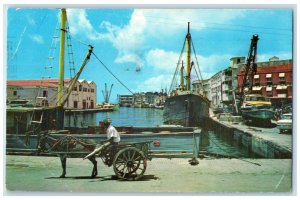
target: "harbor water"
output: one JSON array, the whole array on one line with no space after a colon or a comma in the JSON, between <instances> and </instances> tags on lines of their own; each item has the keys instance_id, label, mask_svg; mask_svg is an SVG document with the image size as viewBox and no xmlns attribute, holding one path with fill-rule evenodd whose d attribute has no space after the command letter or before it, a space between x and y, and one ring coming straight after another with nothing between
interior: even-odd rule
<instances>
[{"instance_id":1,"label":"harbor water","mask_svg":"<svg viewBox=\"0 0 300 200\"><path fill-rule=\"evenodd\" d=\"M74 127L72 126L79 127L94 126L107 117L111 117L113 126L127 126L150 127L154 127L158 126L163 125L163 111L158 109L150 108L141 108L121 107L117 110L112 112L86 113L73 113L65 115L65 126ZM200 154L202 153L208 157L227 157L250 158L256 158L257 156L246 150L237 146L229 141L227 141L220 137L212 131L202 131L201 136L199 148ZM173 142L177 143L174 137L174 141L168 141L171 145ZM167 139L172 140L172 137Z\"/></svg>"}]
</instances>

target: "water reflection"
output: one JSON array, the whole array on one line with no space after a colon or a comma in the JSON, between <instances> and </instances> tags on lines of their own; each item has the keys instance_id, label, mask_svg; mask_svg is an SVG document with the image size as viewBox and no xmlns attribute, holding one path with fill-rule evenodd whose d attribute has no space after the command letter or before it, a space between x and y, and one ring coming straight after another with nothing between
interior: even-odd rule
<instances>
[{"instance_id":1,"label":"water reflection","mask_svg":"<svg viewBox=\"0 0 300 200\"><path fill-rule=\"evenodd\" d=\"M113 125L118 126L130 126L151 127L163 124L163 111L158 109L146 108L136 108L120 107L119 110L112 112L88 113L84 114L82 113L78 113L66 114L65 121L65 126L74 127L79 127L94 126L99 124L99 121L101 121L107 117L111 117ZM217 157L215 156L226 157L252 158L259 157L251 152L251 148L243 147L238 143L234 142L233 138L227 134L215 133L212 131L206 131L202 130L199 148L200 152L207 156ZM176 143L170 137L168 143Z\"/></svg>"},{"instance_id":2,"label":"water reflection","mask_svg":"<svg viewBox=\"0 0 300 200\"><path fill-rule=\"evenodd\" d=\"M224 137L222 137L220 133L215 133L212 131L202 131L200 141L200 150L204 155L216 157L215 156L221 157L240 158L261 158L261 156L259 156L253 152L252 152L251 148L242 146L231 139Z\"/></svg>"},{"instance_id":3,"label":"water reflection","mask_svg":"<svg viewBox=\"0 0 300 200\"><path fill-rule=\"evenodd\" d=\"M112 123L116 126L155 126L163 124L163 111L158 109L148 108L140 108L120 107L119 109L113 112L86 113L66 113L65 118L65 126L74 127L94 126L99 124L99 122L108 117L112 118Z\"/></svg>"}]
</instances>

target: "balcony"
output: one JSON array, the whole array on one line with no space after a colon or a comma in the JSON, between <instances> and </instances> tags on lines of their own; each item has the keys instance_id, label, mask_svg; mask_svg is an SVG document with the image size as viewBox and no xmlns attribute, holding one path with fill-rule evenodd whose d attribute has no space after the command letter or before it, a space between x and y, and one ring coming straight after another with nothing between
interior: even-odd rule
<instances>
[{"instance_id":1,"label":"balcony","mask_svg":"<svg viewBox=\"0 0 300 200\"><path fill-rule=\"evenodd\" d=\"M222 79L223 82L228 82L232 81L232 76L223 76Z\"/></svg>"},{"instance_id":2,"label":"balcony","mask_svg":"<svg viewBox=\"0 0 300 200\"><path fill-rule=\"evenodd\" d=\"M223 96L222 100L225 101L233 101L233 95L229 94L223 94L222 98Z\"/></svg>"},{"instance_id":3,"label":"balcony","mask_svg":"<svg viewBox=\"0 0 300 200\"><path fill-rule=\"evenodd\" d=\"M223 91L230 90L234 89L233 88L232 85L223 84L222 87Z\"/></svg>"}]
</instances>

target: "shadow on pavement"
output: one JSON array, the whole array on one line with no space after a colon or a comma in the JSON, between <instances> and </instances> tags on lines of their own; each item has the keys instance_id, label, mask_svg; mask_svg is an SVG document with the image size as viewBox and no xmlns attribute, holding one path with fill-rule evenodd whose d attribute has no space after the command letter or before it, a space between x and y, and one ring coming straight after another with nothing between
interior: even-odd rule
<instances>
[{"instance_id":1,"label":"shadow on pavement","mask_svg":"<svg viewBox=\"0 0 300 200\"><path fill-rule=\"evenodd\" d=\"M57 177L47 177L44 179L60 179L64 180L73 179L88 179L95 180L91 182L100 181L110 181L115 180L122 181L126 181L128 180L124 180L118 179L119 178L115 175L111 175L113 176L98 176L94 177L88 176L66 176L65 178ZM138 180L136 181L147 181L160 179L154 175L145 175Z\"/></svg>"}]
</instances>

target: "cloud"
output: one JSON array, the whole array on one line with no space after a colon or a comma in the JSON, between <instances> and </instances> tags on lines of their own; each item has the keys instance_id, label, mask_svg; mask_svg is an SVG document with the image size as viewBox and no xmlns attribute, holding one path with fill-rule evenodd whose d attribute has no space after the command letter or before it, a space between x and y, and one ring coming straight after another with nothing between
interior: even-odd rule
<instances>
[{"instance_id":1,"label":"cloud","mask_svg":"<svg viewBox=\"0 0 300 200\"><path fill-rule=\"evenodd\" d=\"M28 16L27 15L27 20L29 25L34 26L36 25L36 23L34 19Z\"/></svg>"},{"instance_id":2,"label":"cloud","mask_svg":"<svg viewBox=\"0 0 300 200\"><path fill-rule=\"evenodd\" d=\"M259 62L270 61L268 60L274 56L278 57L280 59L278 60L292 59L292 53L284 52L279 52L281 53L277 53L271 54L273 53L263 54L258 54L257 57L257 62Z\"/></svg>"},{"instance_id":3,"label":"cloud","mask_svg":"<svg viewBox=\"0 0 300 200\"><path fill-rule=\"evenodd\" d=\"M120 56L116 58L115 62L118 63L128 63L128 62L136 64L135 65L136 69L141 69L144 64L144 63L140 57L134 54L124 54L121 58Z\"/></svg>"},{"instance_id":4,"label":"cloud","mask_svg":"<svg viewBox=\"0 0 300 200\"><path fill-rule=\"evenodd\" d=\"M144 49L143 45L145 44L145 37L144 32L146 24L144 16L137 14L140 12L134 12L128 24L122 27L115 26L109 22L104 22L100 25L108 31L106 34L103 34L103 38L105 38L112 43L113 46L118 50L118 54L115 62L119 63L132 62L136 64L137 66L141 67L143 66L142 57L142 53Z\"/></svg>"},{"instance_id":5,"label":"cloud","mask_svg":"<svg viewBox=\"0 0 300 200\"><path fill-rule=\"evenodd\" d=\"M151 50L145 55L146 65L158 70L161 72L172 73L174 73L177 65L178 60L180 55L177 53L170 51L169 52L162 49L153 49L155 50ZM210 78L210 76L214 74L218 71L222 70L228 67L229 66L230 58L235 57L232 55L227 54L224 54L220 55L211 55L206 57L201 55L197 55L198 64L201 71L202 77L205 79ZM192 55L192 60L195 64L196 67L196 61L195 56ZM183 58L184 66L185 64L185 55L183 55L182 60Z\"/></svg>"},{"instance_id":6,"label":"cloud","mask_svg":"<svg viewBox=\"0 0 300 200\"><path fill-rule=\"evenodd\" d=\"M182 9L178 10L174 9L169 10L163 9L135 9L132 14L129 23L122 27L112 25L110 22L105 22L101 24L108 32L105 37L109 40L118 51L118 57L123 57L127 54L135 54L138 60L142 60L142 55L135 52L142 52L147 47L151 45L155 39L169 38L172 35L180 34L180 32L186 31L186 25L189 20L192 24L194 30L201 30L206 27L205 21L209 20L209 22L213 21L217 18L219 23L228 21L242 15L243 11L221 10L203 10L191 9L193 10ZM152 53L162 53L154 50ZM166 63L165 67L169 67ZM167 60L163 61L167 63ZM121 60L117 58L116 60Z\"/></svg>"},{"instance_id":7,"label":"cloud","mask_svg":"<svg viewBox=\"0 0 300 200\"><path fill-rule=\"evenodd\" d=\"M31 40L39 44L43 44L44 42L44 40L42 36L40 35L35 34L33 35L28 36L32 39Z\"/></svg>"},{"instance_id":8,"label":"cloud","mask_svg":"<svg viewBox=\"0 0 300 200\"><path fill-rule=\"evenodd\" d=\"M173 75L169 74L160 74L162 75L155 76L150 78L139 84L135 91L138 92L158 92L162 89L169 88L172 80Z\"/></svg>"},{"instance_id":9,"label":"cloud","mask_svg":"<svg viewBox=\"0 0 300 200\"><path fill-rule=\"evenodd\" d=\"M170 71L175 71L178 60L180 55L178 53L172 52L173 51L168 52L162 49L155 49L148 51L145 57L147 64L148 65L153 67L159 70Z\"/></svg>"},{"instance_id":10,"label":"cloud","mask_svg":"<svg viewBox=\"0 0 300 200\"><path fill-rule=\"evenodd\" d=\"M87 17L86 10L82 9L67 9L67 13L69 26L71 34L78 35L83 35L84 37L89 39L93 41L103 39L102 35L95 29Z\"/></svg>"},{"instance_id":11,"label":"cloud","mask_svg":"<svg viewBox=\"0 0 300 200\"><path fill-rule=\"evenodd\" d=\"M106 31L105 33L101 32L95 28L94 28L87 15L86 10L82 9L67 9L71 34L81 34L93 41L102 40L108 40L118 52L115 61L117 63L124 63L128 62L135 63L138 67L142 67L145 63L141 61L144 59L144 53L145 49L151 47L154 40L160 41L164 38L169 38L171 33L172 36L186 31L186 26L188 21L192 23L193 29L197 31L201 30L208 26L213 26L212 22L224 23L236 18L243 16L243 10L238 10L218 9L219 10L208 9L134 9L127 25L117 26L107 21L102 21L99 27ZM160 53L154 51L151 53ZM152 62L155 64L156 60Z\"/></svg>"}]
</instances>

